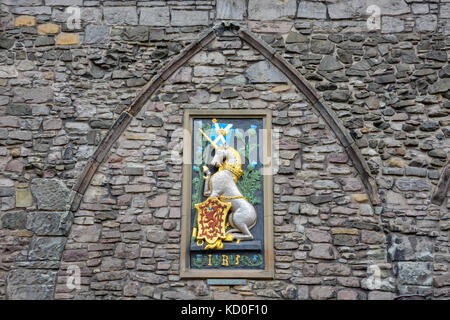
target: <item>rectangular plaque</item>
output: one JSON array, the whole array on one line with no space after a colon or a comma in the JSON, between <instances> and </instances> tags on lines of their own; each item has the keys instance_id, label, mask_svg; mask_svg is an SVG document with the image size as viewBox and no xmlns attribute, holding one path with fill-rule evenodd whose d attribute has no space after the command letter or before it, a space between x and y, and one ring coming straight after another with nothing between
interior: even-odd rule
<instances>
[{"instance_id":1,"label":"rectangular plaque","mask_svg":"<svg viewBox=\"0 0 450 320\"><path fill-rule=\"evenodd\" d=\"M189 110L185 112L184 123L183 176L183 200L181 276L195 278L273 278L272 184L271 113L265 110Z\"/></svg>"}]
</instances>

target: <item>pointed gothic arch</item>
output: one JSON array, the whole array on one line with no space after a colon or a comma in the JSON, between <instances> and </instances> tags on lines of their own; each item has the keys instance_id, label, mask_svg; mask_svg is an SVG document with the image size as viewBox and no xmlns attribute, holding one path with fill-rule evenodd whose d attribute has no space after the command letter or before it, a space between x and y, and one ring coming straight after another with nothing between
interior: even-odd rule
<instances>
[{"instance_id":1,"label":"pointed gothic arch","mask_svg":"<svg viewBox=\"0 0 450 320\"><path fill-rule=\"evenodd\" d=\"M226 31L230 31L262 55L288 78L307 99L312 106L320 115L336 136L348 155L357 171L373 206L380 204L376 181L371 175L367 164L360 152L355 141L340 122L334 112L327 106L325 101L318 93L294 67L271 47L251 32L235 24L222 22L210 28L200 35L198 39L187 47L167 64L164 68L147 83L127 109L122 113L109 130L94 153L88 161L72 190L73 192L70 202L70 210L73 212L77 211L92 178L100 165L105 159L110 149L145 104L162 84L189 60L219 36Z\"/></svg>"}]
</instances>

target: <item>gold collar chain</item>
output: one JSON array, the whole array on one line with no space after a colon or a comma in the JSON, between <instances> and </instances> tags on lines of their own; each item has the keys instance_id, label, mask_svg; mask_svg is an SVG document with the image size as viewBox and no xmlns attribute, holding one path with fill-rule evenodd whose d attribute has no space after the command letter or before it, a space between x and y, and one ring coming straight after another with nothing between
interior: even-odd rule
<instances>
[{"instance_id":1,"label":"gold collar chain","mask_svg":"<svg viewBox=\"0 0 450 320\"><path fill-rule=\"evenodd\" d=\"M243 172L240 166L228 164L229 163L225 162L219 167L219 171L224 170L230 170L228 171L232 172L234 181L237 182L240 177L242 176Z\"/></svg>"}]
</instances>

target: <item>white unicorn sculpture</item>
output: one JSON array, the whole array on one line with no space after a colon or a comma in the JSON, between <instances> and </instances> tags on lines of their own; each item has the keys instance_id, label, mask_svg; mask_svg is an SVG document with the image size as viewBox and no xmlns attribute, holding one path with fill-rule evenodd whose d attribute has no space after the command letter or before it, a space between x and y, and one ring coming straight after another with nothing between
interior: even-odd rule
<instances>
[{"instance_id":1,"label":"white unicorn sculpture","mask_svg":"<svg viewBox=\"0 0 450 320\"><path fill-rule=\"evenodd\" d=\"M225 141L223 146L219 147L200 129L199 130L215 150L215 155L210 163L219 168L217 172L212 175L208 167L204 165L203 169L205 176L204 196L209 197L218 197L220 201L231 202L231 212L229 215L229 222L232 228L226 232L226 235L230 234L235 240L253 240L254 237L250 231L256 224L257 220L256 210L253 206L242 194L239 190L236 184L242 174L241 163L241 158L237 150L228 146Z\"/></svg>"}]
</instances>

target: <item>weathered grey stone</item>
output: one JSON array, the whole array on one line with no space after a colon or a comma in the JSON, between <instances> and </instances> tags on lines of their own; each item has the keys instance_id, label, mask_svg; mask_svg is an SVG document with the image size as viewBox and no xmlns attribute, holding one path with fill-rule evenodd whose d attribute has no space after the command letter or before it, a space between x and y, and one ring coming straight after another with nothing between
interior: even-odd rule
<instances>
[{"instance_id":1,"label":"weathered grey stone","mask_svg":"<svg viewBox=\"0 0 450 320\"><path fill-rule=\"evenodd\" d=\"M97 25L101 24L102 20L102 12L101 8L89 7L82 7L81 10L80 19L85 22L88 23L92 23ZM56 10L54 9L53 14Z\"/></svg>"},{"instance_id":2,"label":"weathered grey stone","mask_svg":"<svg viewBox=\"0 0 450 320\"><path fill-rule=\"evenodd\" d=\"M114 256L118 258L127 259L135 259L139 257L139 250L140 252L139 244L131 244L119 243L116 248Z\"/></svg>"},{"instance_id":3,"label":"weathered grey stone","mask_svg":"<svg viewBox=\"0 0 450 320\"><path fill-rule=\"evenodd\" d=\"M45 5L50 6L82 6L83 2L83 0L45 0Z\"/></svg>"},{"instance_id":4,"label":"weathered grey stone","mask_svg":"<svg viewBox=\"0 0 450 320\"><path fill-rule=\"evenodd\" d=\"M211 52L201 51L195 55L191 60L194 63L202 64L219 65L223 65L226 63L226 59L224 55L222 53L218 52Z\"/></svg>"},{"instance_id":5,"label":"weathered grey stone","mask_svg":"<svg viewBox=\"0 0 450 320\"><path fill-rule=\"evenodd\" d=\"M104 43L108 42L109 38L109 27L107 26L92 25L88 25L85 30L85 34L84 41L85 44L91 44Z\"/></svg>"},{"instance_id":6,"label":"weathered grey stone","mask_svg":"<svg viewBox=\"0 0 450 320\"><path fill-rule=\"evenodd\" d=\"M149 31L148 27L142 26L139 26L135 27L129 27L124 30L126 31L122 33L122 38L126 40L133 41L138 41L145 42L149 40Z\"/></svg>"},{"instance_id":7,"label":"weathered grey stone","mask_svg":"<svg viewBox=\"0 0 450 320\"><path fill-rule=\"evenodd\" d=\"M317 266L317 271L320 275L329 276L348 276L351 274L351 270L349 266L345 264L337 263L319 263Z\"/></svg>"},{"instance_id":8,"label":"weathered grey stone","mask_svg":"<svg viewBox=\"0 0 450 320\"><path fill-rule=\"evenodd\" d=\"M319 19L326 19L326 15L327 9L325 3L309 1L301 1L299 4L298 8L297 15L298 18Z\"/></svg>"},{"instance_id":9,"label":"weathered grey stone","mask_svg":"<svg viewBox=\"0 0 450 320\"><path fill-rule=\"evenodd\" d=\"M311 299L316 300L325 300L333 298L336 294L336 290L334 287L330 286L316 286L311 289L310 294Z\"/></svg>"},{"instance_id":10,"label":"weathered grey stone","mask_svg":"<svg viewBox=\"0 0 450 320\"><path fill-rule=\"evenodd\" d=\"M428 286L432 284L432 276L431 263L425 262L397 262L397 272L399 284L404 285L417 285Z\"/></svg>"},{"instance_id":11,"label":"weathered grey stone","mask_svg":"<svg viewBox=\"0 0 450 320\"><path fill-rule=\"evenodd\" d=\"M445 78L437 81L431 86L429 88L429 93L434 94L444 92L448 92L450 89L450 78Z\"/></svg>"},{"instance_id":12,"label":"weathered grey stone","mask_svg":"<svg viewBox=\"0 0 450 320\"><path fill-rule=\"evenodd\" d=\"M422 15L424 16L420 16L415 19L415 26L417 31L420 32L430 32L435 31L435 30L437 26L437 16L435 15Z\"/></svg>"},{"instance_id":13,"label":"weathered grey stone","mask_svg":"<svg viewBox=\"0 0 450 320\"><path fill-rule=\"evenodd\" d=\"M337 1L333 3L328 4L328 12L331 19L348 19L367 16L369 16L373 13L366 10L369 6L375 4L369 0L351 0L349 1ZM410 12L409 7L404 0L383 0L376 3L380 10L381 15L399 15Z\"/></svg>"},{"instance_id":14,"label":"weathered grey stone","mask_svg":"<svg viewBox=\"0 0 450 320\"><path fill-rule=\"evenodd\" d=\"M246 0L217 0L216 7L217 12L216 19L231 20L242 20L246 9Z\"/></svg>"},{"instance_id":15,"label":"weathered grey stone","mask_svg":"<svg viewBox=\"0 0 450 320\"><path fill-rule=\"evenodd\" d=\"M149 8L141 8L140 10L139 25L156 26L165 26L169 25L170 21L170 15L169 8L167 7L153 7Z\"/></svg>"},{"instance_id":16,"label":"weathered grey stone","mask_svg":"<svg viewBox=\"0 0 450 320\"><path fill-rule=\"evenodd\" d=\"M18 72L15 66L6 66L2 65L4 66L0 66L0 78L15 78L18 76Z\"/></svg>"},{"instance_id":17,"label":"weathered grey stone","mask_svg":"<svg viewBox=\"0 0 450 320\"><path fill-rule=\"evenodd\" d=\"M120 70L114 70L112 74L112 79L126 79L134 77L133 73L127 70L122 70L122 69Z\"/></svg>"},{"instance_id":18,"label":"weathered grey stone","mask_svg":"<svg viewBox=\"0 0 450 320\"><path fill-rule=\"evenodd\" d=\"M31 191L34 197L37 201L38 208L42 210L65 210L68 203L69 197L69 190L61 180L57 179L49 179L37 178L32 180L31 185Z\"/></svg>"},{"instance_id":19,"label":"weathered grey stone","mask_svg":"<svg viewBox=\"0 0 450 320\"><path fill-rule=\"evenodd\" d=\"M312 39L311 42L311 52L319 54L331 54L334 50L334 44L328 40Z\"/></svg>"},{"instance_id":20,"label":"weathered grey stone","mask_svg":"<svg viewBox=\"0 0 450 320\"><path fill-rule=\"evenodd\" d=\"M131 278L135 280L147 283L154 284L159 284L164 282L167 281L166 277L164 276L148 272L135 272L131 274Z\"/></svg>"},{"instance_id":21,"label":"weathered grey stone","mask_svg":"<svg viewBox=\"0 0 450 320\"><path fill-rule=\"evenodd\" d=\"M440 275L434 277L433 282L434 286L439 287L437 288L448 286L450 286L450 272L447 272L446 274Z\"/></svg>"},{"instance_id":22,"label":"weathered grey stone","mask_svg":"<svg viewBox=\"0 0 450 320\"><path fill-rule=\"evenodd\" d=\"M90 225L76 225L74 224L71 229L70 234L70 238L77 242L85 243L86 242L90 242L94 243L98 241L100 237L101 228L98 224Z\"/></svg>"},{"instance_id":23,"label":"weathered grey stone","mask_svg":"<svg viewBox=\"0 0 450 320\"><path fill-rule=\"evenodd\" d=\"M7 105L5 113L8 115L17 116L28 116L32 115L32 106L27 104L10 104L8 105Z\"/></svg>"},{"instance_id":24,"label":"weathered grey stone","mask_svg":"<svg viewBox=\"0 0 450 320\"><path fill-rule=\"evenodd\" d=\"M66 237L33 237L28 254L29 260L60 260L66 241Z\"/></svg>"},{"instance_id":25,"label":"weathered grey stone","mask_svg":"<svg viewBox=\"0 0 450 320\"><path fill-rule=\"evenodd\" d=\"M47 270L14 269L8 273L7 284L8 282L7 291L8 300L48 300L53 298L53 290L56 279L57 271Z\"/></svg>"},{"instance_id":26,"label":"weathered grey stone","mask_svg":"<svg viewBox=\"0 0 450 320\"><path fill-rule=\"evenodd\" d=\"M209 11L192 10L194 11L176 10L171 10L171 26L186 26L209 25Z\"/></svg>"},{"instance_id":27,"label":"weathered grey stone","mask_svg":"<svg viewBox=\"0 0 450 320\"><path fill-rule=\"evenodd\" d=\"M138 25L138 18L136 10L136 7L126 6L122 7L118 6L116 7L104 7L103 10L104 17L106 24L115 26L120 25Z\"/></svg>"},{"instance_id":28,"label":"weathered grey stone","mask_svg":"<svg viewBox=\"0 0 450 320\"><path fill-rule=\"evenodd\" d=\"M15 14L26 15L33 15L31 16L38 15L50 15L51 13L51 7L45 6L14 6L11 10L11 12Z\"/></svg>"},{"instance_id":29,"label":"weathered grey stone","mask_svg":"<svg viewBox=\"0 0 450 320\"><path fill-rule=\"evenodd\" d=\"M17 88L13 89L14 96L12 102L15 103L19 102L34 103L42 103L51 101L53 98L53 90L49 87L41 87L39 88Z\"/></svg>"},{"instance_id":30,"label":"weathered grey stone","mask_svg":"<svg viewBox=\"0 0 450 320\"><path fill-rule=\"evenodd\" d=\"M41 5L43 4L43 0L3 0L2 3L6 5L15 5L28 6Z\"/></svg>"},{"instance_id":31,"label":"weathered grey stone","mask_svg":"<svg viewBox=\"0 0 450 320\"><path fill-rule=\"evenodd\" d=\"M277 69L271 64L265 60L256 63L252 65L247 69L246 74L248 78L251 83L263 83L267 82L272 83L286 83L287 81L286 77Z\"/></svg>"},{"instance_id":32,"label":"weathered grey stone","mask_svg":"<svg viewBox=\"0 0 450 320\"><path fill-rule=\"evenodd\" d=\"M70 228L71 224L71 215L66 212L36 212L29 214L27 219L26 228L34 232L35 234L40 235L56 236L59 235L66 235Z\"/></svg>"},{"instance_id":33,"label":"weathered grey stone","mask_svg":"<svg viewBox=\"0 0 450 320\"><path fill-rule=\"evenodd\" d=\"M146 116L142 122L142 126L145 127L159 127L163 126L163 122L164 123L162 119L156 116Z\"/></svg>"},{"instance_id":34,"label":"weathered grey stone","mask_svg":"<svg viewBox=\"0 0 450 320\"><path fill-rule=\"evenodd\" d=\"M398 178L396 181L395 185L402 191L427 191L431 190L431 185L426 179L406 178Z\"/></svg>"},{"instance_id":35,"label":"weathered grey stone","mask_svg":"<svg viewBox=\"0 0 450 320\"><path fill-rule=\"evenodd\" d=\"M330 243L332 239L330 233L327 231L322 230L318 229L307 229L305 233L307 238L311 241L313 242L324 243Z\"/></svg>"},{"instance_id":36,"label":"weathered grey stone","mask_svg":"<svg viewBox=\"0 0 450 320\"><path fill-rule=\"evenodd\" d=\"M337 252L335 248L330 244L314 244L311 251L309 254L310 258L324 259L326 260L335 259L337 255Z\"/></svg>"},{"instance_id":37,"label":"weathered grey stone","mask_svg":"<svg viewBox=\"0 0 450 320\"><path fill-rule=\"evenodd\" d=\"M249 0L248 7L248 16L250 20L273 20L284 17L294 17L296 12L297 6L297 2L294 0L287 0L282 2L278 1L266 0Z\"/></svg>"},{"instance_id":38,"label":"weathered grey stone","mask_svg":"<svg viewBox=\"0 0 450 320\"><path fill-rule=\"evenodd\" d=\"M7 212L2 216L1 221L2 228L9 229L22 229L25 227L26 219L26 213L24 212Z\"/></svg>"},{"instance_id":39,"label":"weathered grey stone","mask_svg":"<svg viewBox=\"0 0 450 320\"><path fill-rule=\"evenodd\" d=\"M318 68L319 71L325 71L329 72L338 70L343 69L343 64L335 59L333 56L327 55L328 56L324 56L319 65Z\"/></svg>"},{"instance_id":40,"label":"weathered grey stone","mask_svg":"<svg viewBox=\"0 0 450 320\"><path fill-rule=\"evenodd\" d=\"M151 230L147 232L147 240L151 242L158 243L166 243L168 238L168 236L166 232L165 231Z\"/></svg>"},{"instance_id":41,"label":"weathered grey stone","mask_svg":"<svg viewBox=\"0 0 450 320\"><path fill-rule=\"evenodd\" d=\"M169 79L170 82L175 83L190 83L192 79L192 68L190 67L182 67L172 75Z\"/></svg>"},{"instance_id":42,"label":"weathered grey stone","mask_svg":"<svg viewBox=\"0 0 450 320\"><path fill-rule=\"evenodd\" d=\"M400 234L392 233L387 236L388 251L387 251L390 261L412 261L416 260L421 261L430 261L433 259L432 255L433 247L432 249L433 244L431 240L426 237L417 237ZM399 231L408 232L409 229L402 228L402 226L396 226L394 225L390 228L395 230L392 231ZM408 224L407 226L410 227L410 223L406 221L404 222Z\"/></svg>"},{"instance_id":43,"label":"weathered grey stone","mask_svg":"<svg viewBox=\"0 0 450 320\"><path fill-rule=\"evenodd\" d=\"M381 32L384 33L396 33L404 31L404 23L402 19L395 17L386 16L382 16L381 19Z\"/></svg>"}]
</instances>

